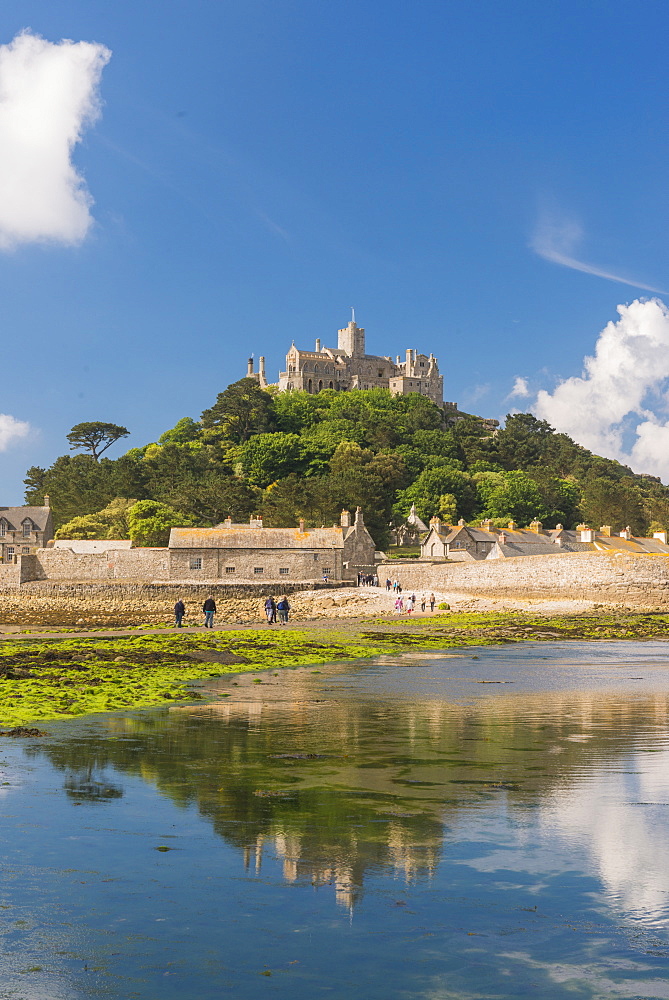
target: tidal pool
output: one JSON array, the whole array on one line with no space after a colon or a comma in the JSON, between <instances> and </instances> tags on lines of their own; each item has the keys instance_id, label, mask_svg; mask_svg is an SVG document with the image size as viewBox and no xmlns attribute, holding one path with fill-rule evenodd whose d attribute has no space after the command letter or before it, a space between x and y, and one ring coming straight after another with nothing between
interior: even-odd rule
<instances>
[{"instance_id":1,"label":"tidal pool","mask_svg":"<svg viewBox=\"0 0 669 1000\"><path fill-rule=\"evenodd\" d=\"M142 1000L347 997L356 1000L469 1000L473 998L669 998L669 643L601 642L471 648L257 674L231 675L206 685L220 701L43 724L47 738L0 742L0 824L2 851L0 996L17 1000L138 997Z\"/></svg>"}]
</instances>

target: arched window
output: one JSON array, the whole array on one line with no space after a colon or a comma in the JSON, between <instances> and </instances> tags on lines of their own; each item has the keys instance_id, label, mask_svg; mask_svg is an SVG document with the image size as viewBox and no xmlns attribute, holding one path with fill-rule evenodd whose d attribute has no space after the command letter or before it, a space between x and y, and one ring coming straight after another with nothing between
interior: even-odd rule
<instances>
[{"instance_id":1,"label":"arched window","mask_svg":"<svg viewBox=\"0 0 669 1000\"><path fill-rule=\"evenodd\" d=\"M332 389L334 388L333 383L331 380L329 383L329 388Z\"/></svg>"},{"instance_id":2,"label":"arched window","mask_svg":"<svg viewBox=\"0 0 669 1000\"><path fill-rule=\"evenodd\" d=\"M321 380L319 380L318 385L318 389L320 392L323 388L323 381Z\"/></svg>"},{"instance_id":3,"label":"arched window","mask_svg":"<svg viewBox=\"0 0 669 1000\"><path fill-rule=\"evenodd\" d=\"M311 393L312 393L313 389L312 388L312 381L310 378L308 381L308 392Z\"/></svg>"}]
</instances>

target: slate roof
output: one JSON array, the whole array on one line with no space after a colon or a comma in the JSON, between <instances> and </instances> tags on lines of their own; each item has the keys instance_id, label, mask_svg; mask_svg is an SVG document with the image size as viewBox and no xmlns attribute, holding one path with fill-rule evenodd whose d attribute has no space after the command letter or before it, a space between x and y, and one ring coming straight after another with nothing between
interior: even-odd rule
<instances>
[{"instance_id":1,"label":"slate roof","mask_svg":"<svg viewBox=\"0 0 669 1000\"><path fill-rule=\"evenodd\" d=\"M533 556L534 555L557 555L566 550L544 539L543 541L533 542L529 543L524 541L520 542L508 542L504 544L497 543L497 547L505 557Z\"/></svg>"},{"instance_id":2,"label":"slate roof","mask_svg":"<svg viewBox=\"0 0 669 1000\"><path fill-rule=\"evenodd\" d=\"M330 550L343 547L344 538L353 528L344 529L340 526L325 528L307 529L302 532L297 528L258 528L247 525L234 524L230 527L198 528L171 528L169 543L169 549L200 549L204 548L237 549L309 549L318 548Z\"/></svg>"},{"instance_id":3,"label":"slate roof","mask_svg":"<svg viewBox=\"0 0 669 1000\"><path fill-rule=\"evenodd\" d=\"M596 535L594 546L597 550L607 552L626 552L632 554L669 554L669 547L658 539L638 537L632 537L628 540L617 535L607 536Z\"/></svg>"},{"instance_id":4,"label":"slate roof","mask_svg":"<svg viewBox=\"0 0 669 1000\"><path fill-rule=\"evenodd\" d=\"M22 506L20 507L0 507L0 519L5 519L8 523L10 530L19 530L26 518L30 519L35 525L38 530L42 531L46 530L51 508L43 506Z\"/></svg>"}]
</instances>

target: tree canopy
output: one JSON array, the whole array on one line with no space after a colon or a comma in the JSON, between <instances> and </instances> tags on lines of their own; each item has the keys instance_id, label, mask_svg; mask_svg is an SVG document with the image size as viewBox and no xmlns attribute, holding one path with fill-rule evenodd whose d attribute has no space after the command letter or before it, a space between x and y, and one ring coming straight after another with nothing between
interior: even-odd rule
<instances>
[{"instance_id":1,"label":"tree canopy","mask_svg":"<svg viewBox=\"0 0 669 1000\"><path fill-rule=\"evenodd\" d=\"M149 545L166 538L172 524L213 525L228 517L239 522L258 512L269 526L291 526L302 516L309 526L338 523L341 508L363 507L366 524L380 548L388 543L390 525L404 519L413 504L424 521L436 515L448 522L513 519L521 526L538 517L546 527L575 527L580 521L643 533L651 523L669 525L669 489L651 477L637 475L618 462L597 456L530 414L510 414L503 429L494 429L476 416L449 413L418 393L395 397L385 389L283 393L262 389L254 379L244 378L225 389L198 420L185 416L158 439L112 460L101 454L127 429L107 424L80 424L71 430L71 444L90 453L58 457L50 468L32 467L26 475L26 501L37 504L49 492L57 527L71 525L71 531L103 533L119 527L108 508L124 497L135 498L133 528L128 520L127 534Z\"/></svg>"},{"instance_id":2,"label":"tree canopy","mask_svg":"<svg viewBox=\"0 0 669 1000\"><path fill-rule=\"evenodd\" d=\"M94 421L79 423L73 427L67 437L72 450L84 449L89 452L96 462L106 450L119 439L129 436L129 431L125 427L111 423Z\"/></svg>"}]
</instances>

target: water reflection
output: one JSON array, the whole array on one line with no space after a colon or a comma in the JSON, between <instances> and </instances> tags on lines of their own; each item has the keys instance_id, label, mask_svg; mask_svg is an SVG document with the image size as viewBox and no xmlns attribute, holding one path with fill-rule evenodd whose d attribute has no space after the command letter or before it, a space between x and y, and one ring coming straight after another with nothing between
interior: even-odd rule
<instances>
[{"instance_id":1,"label":"water reflection","mask_svg":"<svg viewBox=\"0 0 669 1000\"><path fill-rule=\"evenodd\" d=\"M525 995L553 1000L669 997L666 977L669 850L669 672L664 644L603 643L584 647L547 645L396 659L223 679L216 704L104 716L49 725L49 738L4 746L9 782L0 821L4 875L0 914L0 995L26 998L39 995L217 1000L223 995L254 1000L266 989L281 1000L311 1000L325 993L357 1000L511 1000Z\"/></svg>"},{"instance_id":2,"label":"water reflection","mask_svg":"<svg viewBox=\"0 0 669 1000\"><path fill-rule=\"evenodd\" d=\"M360 900L367 877L383 873L412 884L430 881L450 843L480 838L480 830L515 816L520 829L533 808L532 828L566 864L574 850L588 856L612 902L635 919L653 926L666 924L669 893L669 778L667 740L669 700L664 648L636 647L636 666L628 655L609 656L603 644L584 669L582 659L553 650L552 675L537 672L536 653L519 665L516 651L483 650L480 657L381 659L372 666L306 670L225 679L214 686L229 698L216 704L173 709L169 712L108 716L77 739L46 743L32 752L46 757L59 769L81 777L65 781L68 795L108 797L122 794L119 784L91 780L92 770L139 776L181 807L195 805L219 836L238 851L246 871L261 873L265 855L280 859L284 881L294 885L330 886L338 903L350 909ZM514 866L542 865L516 830ZM493 848L474 863L482 871L502 864L500 852ZM584 678L591 690L574 689Z\"/></svg>"}]
</instances>

